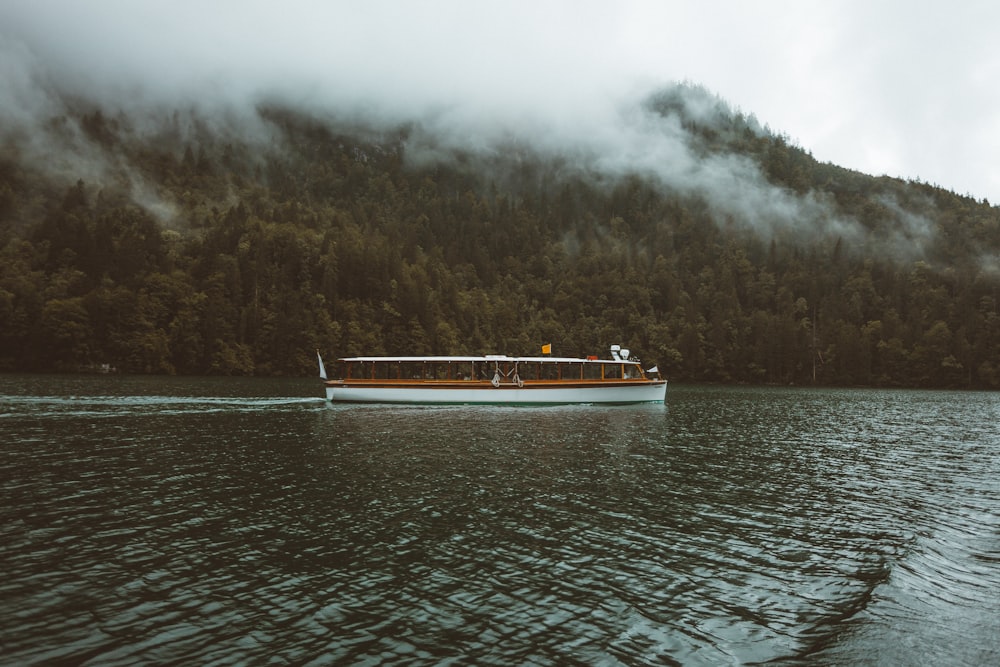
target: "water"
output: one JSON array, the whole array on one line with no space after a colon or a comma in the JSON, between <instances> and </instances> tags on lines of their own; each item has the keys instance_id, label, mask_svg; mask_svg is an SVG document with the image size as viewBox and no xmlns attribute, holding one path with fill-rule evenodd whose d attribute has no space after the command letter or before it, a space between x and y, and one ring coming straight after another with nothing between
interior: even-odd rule
<instances>
[{"instance_id":1,"label":"water","mask_svg":"<svg viewBox=\"0 0 1000 667\"><path fill-rule=\"evenodd\" d=\"M323 403L315 381L0 376L0 663L5 665L262 664L658 665L797 664L844 665L1000 665L1000 395L990 393L670 387L666 406L517 408L343 407Z\"/></svg>"}]
</instances>

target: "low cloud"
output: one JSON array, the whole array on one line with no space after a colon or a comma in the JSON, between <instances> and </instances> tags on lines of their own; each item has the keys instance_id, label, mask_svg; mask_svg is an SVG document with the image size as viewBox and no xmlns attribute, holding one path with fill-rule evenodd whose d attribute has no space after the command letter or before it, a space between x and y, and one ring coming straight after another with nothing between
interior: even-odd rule
<instances>
[{"instance_id":1,"label":"low cloud","mask_svg":"<svg viewBox=\"0 0 1000 667\"><path fill-rule=\"evenodd\" d=\"M734 113L725 103L701 90L648 75L655 67L629 68L634 54L621 52L616 15L603 3L527 3L501 11L446 2L405 4L375 1L361 10L355 3L306 3L293 0L278 12L268 3L212 3L208 5L126 2L64 3L39 1L0 9L0 114L4 118L0 138L31 162L71 182L85 173L88 183L123 183L138 204L168 220L175 205L134 174L115 150L96 145L74 118L65 116L66 100L85 102L114 120L120 112L137 138L172 131L182 143L203 134L257 142L263 151L275 147L276 131L256 110L269 104L376 131L409 127L405 153L413 165L447 161L460 152L490 158L503 146L518 145L539 155L560 158L576 175L610 181L633 174L650 178L666 191L702 199L719 223L743 225L768 235L787 230L856 241L865 231L856 221L839 216L826 194L798 193L769 182L757 163L744 156L706 151L684 122L713 123ZM922 244L931 226L904 208L885 203L900 218L901 239ZM666 88L675 91L682 109L664 114L650 105L650 95Z\"/></svg>"}]
</instances>

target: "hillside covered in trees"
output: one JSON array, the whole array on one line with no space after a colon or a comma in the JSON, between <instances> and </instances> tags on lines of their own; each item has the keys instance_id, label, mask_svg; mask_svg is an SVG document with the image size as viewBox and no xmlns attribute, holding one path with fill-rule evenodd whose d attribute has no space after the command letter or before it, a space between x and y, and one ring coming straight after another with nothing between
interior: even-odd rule
<instances>
[{"instance_id":1,"label":"hillside covered in trees","mask_svg":"<svg viewBox=\"0 0 1000 667\"><path fill-rule=\"evenodd\" d=\"M534 354L547 342L557 355L601 354L619 342L674 381L704 382L1000 388L1000 208L923 183L865 175L816 161L806 152L700 89L681 86L653 94L637 113L643 133L620 161L590 148L558 148L512 134L489 139L449 136L417 122L377 126L265 104L247 118L224 119L189 110L139 116L74 99L45 121L42 134L5 133L0 158L0 371L73 371L106 363L126 373L310 375L318 348L328 357L361 354Z\"/></svg>"}]
</instances>

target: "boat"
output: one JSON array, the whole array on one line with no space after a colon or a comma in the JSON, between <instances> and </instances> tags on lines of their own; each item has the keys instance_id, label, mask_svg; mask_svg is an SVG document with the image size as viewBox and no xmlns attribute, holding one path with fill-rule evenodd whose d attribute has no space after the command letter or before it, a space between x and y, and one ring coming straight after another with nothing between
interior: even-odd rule
<instances>
[{"instance_id":1,"label":"boat","mask_svg":"<svg viewBox=\"0 0 1000 667\"><path fill-rule=\"evenodd\" d=\"M340 358L337 362L339 378L329 380L322 358L317 350L320 374L324 382L326 399L333 402L411 404L520 405L664 403L668 381L660 378L657 366L644 370L639 360L631 357L629 350L613 344L610 349L611 359L563 357L544 356L516 357L504 355L467 356L364 356Z\"/></svg>"}]
</instances>

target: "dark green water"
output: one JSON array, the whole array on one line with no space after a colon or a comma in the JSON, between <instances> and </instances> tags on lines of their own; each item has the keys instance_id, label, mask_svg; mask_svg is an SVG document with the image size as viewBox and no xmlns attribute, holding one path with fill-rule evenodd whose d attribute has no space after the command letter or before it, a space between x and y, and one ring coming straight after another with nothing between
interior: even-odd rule
<instances>
[{"instance_id":1,"label":"dark green water","mask_svg":"<svg viewBox=\"0 0 1000 667\"><path fill-rule=\"evenodd\" d=\"M0 376L0 664L263 664L660 665L664 664L991 665L1000 661L1000 395L987 393L670 387L666 406L533 408L330 406L314 381Z\"/></svg>"}]
</instances>

